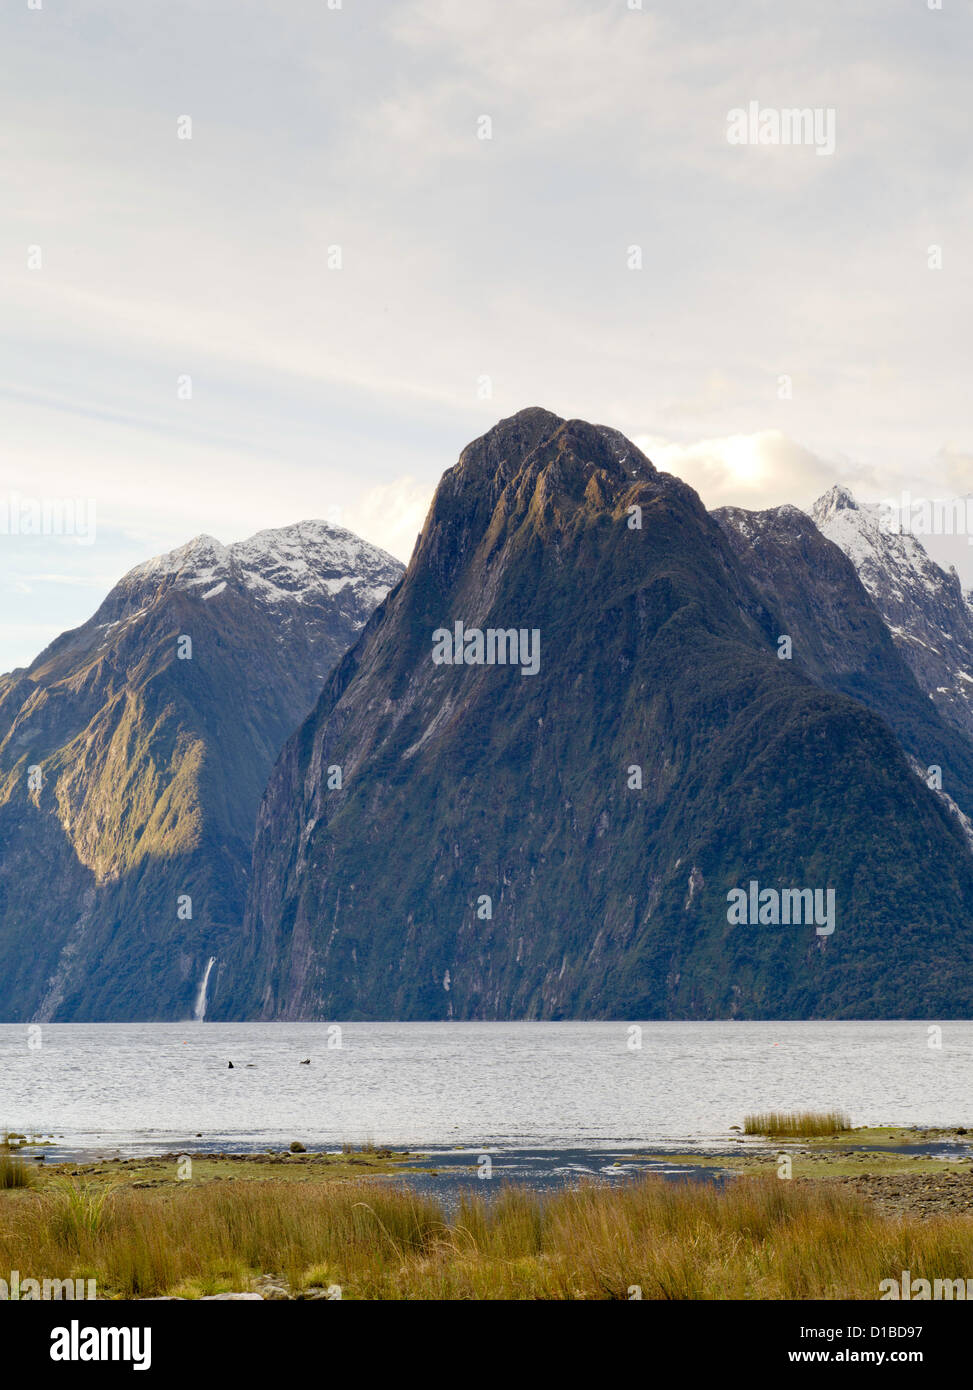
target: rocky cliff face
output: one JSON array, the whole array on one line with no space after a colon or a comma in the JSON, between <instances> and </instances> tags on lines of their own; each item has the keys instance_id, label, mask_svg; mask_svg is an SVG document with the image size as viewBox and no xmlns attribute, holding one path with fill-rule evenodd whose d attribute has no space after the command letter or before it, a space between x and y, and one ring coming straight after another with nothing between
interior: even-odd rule
<instances>
[{"instance_id":1,"label":"rocky cliff face","mask_svg":"<svg viewBox=\"0 0 973 1390\"><path fill-rule=\"evenodd\" d=\"M57 639L30 667L0 678L0 1017L7 1019L118 1019L191 1017L209 957L216 957L207 993L217 999L225 961L239 934L256 809L270 769L284 741L311 708L329 672L402 571L398 562L345 531L310 521L227 547L207 536L135 569L116 586L89 622Z\"/></svg>"},{"instance_id":2,"label":"rocky cliff face","mask_svg":"<svg viewBox=\"0 0 973 1390\"><path fill-rule=\"evenodd\" d=\"M846 487L834 487L815 504L811 513L820 531L847 554L890 631L901 654L921 687L947 721L969 738L973 738L973 609L954 570L944 570L932 561L915 535L890 533L884 526L879 508L859 505Z\"/></svg>"},{"instance_id":3,"label":"rocky cliff face","mask_svg":"<svg viewBox=\"0 0 973 1390\"><path fill-rule=\"evenodd\" d=\"M442 480L404 582L382 603L328 681L316 709L285 748L260 809L242 959L219 1007L269 1018L868 1017L961 1014L973 1006L973 862L957 820L916 774L885 719L835 687L833 645L841 636L804 617L804 662L779 660L777 640L800 616L754 574L748 557L687 485L659 472L615 431L529 409L502 423L467 448ZM728 921L728 893L755 880L764 889L809 888L835 892L836 930ZM869 642L890 671L894 657L866 605Z\"/></svg>"}]
</instances>

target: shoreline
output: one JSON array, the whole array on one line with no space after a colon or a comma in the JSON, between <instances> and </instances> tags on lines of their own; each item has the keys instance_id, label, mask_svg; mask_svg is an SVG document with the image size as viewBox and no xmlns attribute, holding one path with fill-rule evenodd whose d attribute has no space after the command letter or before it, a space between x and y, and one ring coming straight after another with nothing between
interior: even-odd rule
<instances>
[{"instance_id":1,"label":"shoreline","mask_svg":"<svg viewBox=\"0 0 973 1390\"><path fill-rule=\"evenodd\" d=\"M468 1186L489 1198L500 1188L514 1186L543 1195L591 1183L617 1187L643 1177L661 1177L671 1182L722 1182L783 1175L797 1183L834 1185L853 1189L884 1210L922 1215L938 1211L973 1210L973 1134L962 1128L882 1127L861 1127L828 1137L774 1140L765 1136L728 1135L723 1142L681 1147L556 1148L506 1148L453 1145L448 1148L411 1149L370 1145L320 1149L295 1141L289 1149L274 1148L237 1150L186 1146L155 1153L50 1159L46 1141L0 1144L0 1153L20 1158L31 1169L39 1186L80 1181L85 1187L141 1190L247 1181L325 1182L394 1177L399 1185L453 1204Z\"/></svg>"},{"instance_id":2,"label":"shoreline","mask_svg":"<svg viewBox=\"0 0 973 1390\"><path fill-rule=\"evenodd\" d=\"M880 1284L908 1268L917 1277L965 1277L973 1262L973 1150L965 1131L881 1129L794 1141L732 1138L708 1152L676 1155L646 1149L613 1166L610 1179L572 1168L558 1185L529 1186L497 1169L483 1182L473 1152L454 1149L447 1192L428 1186L442 1180L442 1155L373 1147L333 1152L206 1153L34 1164L16 1149L13 1165L30 1170L26 1183L0 1189L0 1263L26 1277L45 1270L93 1282L100 1300L559 1299L646 1298L878 1299Z\"/></svg>"}]
</instances>

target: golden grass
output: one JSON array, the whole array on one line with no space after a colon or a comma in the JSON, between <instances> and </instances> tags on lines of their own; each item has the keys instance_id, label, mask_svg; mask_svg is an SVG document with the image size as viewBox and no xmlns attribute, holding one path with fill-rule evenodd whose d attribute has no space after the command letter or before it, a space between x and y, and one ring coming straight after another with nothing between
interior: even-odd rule
<instances>
[{"instance_id":1,"label":"golden grass","mask_svg":"<svg viewBox=\"0 0 973 1390\"><path fill-rule=\"evenodd\" d=\"M28 1188L36 1185L36 1179L34 1171L21 1159L4 1152L0 1151L0 1189Z\"/></svg>"},{"instance_id":2,"label":"golden grass","mask_svg":"<svg viewBox=\"0 0 973 1390\"><path fill-rule=\"evenodd\" d=\"M490 1203L471 1193L449 1220L437 1202L402 1188L378 1187L372 1182L298 1185L281 1182L242 1182L156 1191L118 1188L95 1199L68 1189L0 1194L0 1268L17 1268L23 1277L96 1278L101 1296L135 1297L168 1293L187 1295L247 1288L260 1273L282 1275L295 1290L316 1283L341 1286L345 1299L628 1299L636 1286L644 1299L755 1299L878 1298L880 1281L910 1269L914 1278L965 1278L973 1274L973 1216L925 1220L883 1217L846 1189L800 1185L774 1178L736 1179L722 1189L650 1178L615 1188L592 1185L544 1198L523 1189L506 1189Z\"/></svg>"},{"instance_id":3,"label":"golden grass","mask_svg":"<svg viewBox=\"0 0 973 1390\"><path fill-rule=\"evenodd\" d=\"M778 1112L764 1112L746 1116L744 1122L744 1133L782 1138L802 1138L825 1137L851 1130L852 1126L849 1116L841 1111L820 1112L803 1111L794 1113Z\"/></svg>"}]
</instances>

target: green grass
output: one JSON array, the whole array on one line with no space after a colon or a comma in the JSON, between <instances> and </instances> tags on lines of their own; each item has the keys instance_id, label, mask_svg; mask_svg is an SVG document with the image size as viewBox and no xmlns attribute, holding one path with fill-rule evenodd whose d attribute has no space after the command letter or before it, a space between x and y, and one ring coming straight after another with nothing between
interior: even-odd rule
<instances>
[{"instance_id":1,"label":"green grass","mask_svg":"<svg viewBox=\"0 0 973 1390\"><path fill-rule=\"evenodd\" d=\"M73 1200L60 1191L0 1194L0 1267L97 1279L100 1296L125 1297L247 1289L260 1274L273 1274L297 1290L311 1283L340 1286L344 1299L433 1299L626 1300L637 1287L644 1299L876 1299L880 1281L910 1269L914 1278L966 1278L973 1269L973 1216L887 1218L849 1190L763 1178L738 1178L722 1189L650 1178L613 1188L594 1184L544 1198L530 1190L507 1188L488 1204L478 1192L469 1194L450 1217L438 1202L404 1188L367 1181L306 1184L246 1181L157 1190L116 1189L104 1194L95 1213L84 1194Z\"/></svg>"},{"instance_id":2,"label":"green grass","mask_svg":"<svg viewBox=\"0 0 973 1390\"><path fill-rule=\"evenodd\" d=\"M847 1114L841 1111L819 1112L802 1111L793 1113L779 1112L763 1112L746 1116L744 1122L744 1133L750 1135L764 1135L779 1138L808 1138L828 1136L851 1130L852 1124Z\"/></svg>"},{"instance_id":3,"label":"green grass","mask_svg":"<svg viewBox=\"0 0 973 1390\"><path fill-rule=\"evenodd\" d=\"M68 1183L52 1190L46 1197L46 1205L52 1230L64 1247L79 1251L94 1237L98 1236L106 1226L112 1215L111 1198L113 1189L107 1186L97 1187L87 1183L81 1184Z\"/></svg>"}]
</instances>

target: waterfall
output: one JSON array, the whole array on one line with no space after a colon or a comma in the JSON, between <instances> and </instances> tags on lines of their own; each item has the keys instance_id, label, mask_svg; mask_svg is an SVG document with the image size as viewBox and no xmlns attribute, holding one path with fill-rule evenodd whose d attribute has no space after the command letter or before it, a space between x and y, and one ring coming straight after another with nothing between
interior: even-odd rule
<instances>
[{"instance_id":1,"label":"waterfall","mask_svg":"<svg viewBox=\"0 0 973 1390\"><path fill-rule=\"evenodd\" d=\"M216 957L210 957L207 963L200 982L194 1006L194 1020L203 1021L205 1017L207 989L211 970L215 962Z\"/></svg>"}]
</instances>

